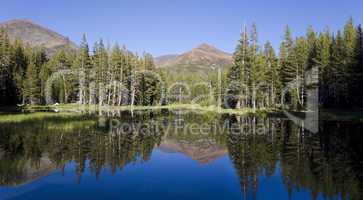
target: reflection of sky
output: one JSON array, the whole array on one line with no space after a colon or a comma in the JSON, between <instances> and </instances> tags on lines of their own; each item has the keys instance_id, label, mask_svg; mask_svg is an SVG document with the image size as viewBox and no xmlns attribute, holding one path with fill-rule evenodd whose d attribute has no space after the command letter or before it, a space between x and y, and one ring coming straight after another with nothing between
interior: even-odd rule
<instances>
[{"instance_id":1,"label":"reflection of sky","mask_svg":"<svg viewBox=\"0 0 363 200\"><path fill-rule=\"evenodd\" d=\"M286 200L290 199L297 200L305 200L312 199L311 192L302 188L298 191L294 189L291 198L289 198L287 189L282 180L281 175L281 168L278 162L278 166L277 166L274 174L272 177L260 176L259 177L258 195L258 199L264 199L262 200L273 199ZM317 199L322 200L324 196L320 195Z\"/></svg>"},{"instance_id":2,"label":"reflection of sky","mask_svg":"<svg viewBox=\"0 0 363 200\"><path fill-rule=\"evenodd\" d=\"M138 161L119 170L113 175L109 168L102 171L99 180L96 180L95 174L90 172L89 163L87 163L87 167L82 176L80 185L77 184L75 169L76 166L74 162L68 164L65 169L64 176L58 171L37 180L31 183L14 188L0 188L0 199L50 199L54 200L81 199L189 199L229 199L243 199L241 191L238 177L233 166L230 161L228 156L224 156L208 164L201 164L180 153L166 153L159 150L155 149L149 161ZM284 185L280 176L281 167L277 167L274 175L271 177L259 176L257 199L289 199L286 186ZM309 191L303 190L293 192L292 199L300 199L302 200L311 199L311 195ZM247 194L248 199L252 199L252 194ZM323 199L321 194L318 199Z\"/></svg>"}]
</instances>

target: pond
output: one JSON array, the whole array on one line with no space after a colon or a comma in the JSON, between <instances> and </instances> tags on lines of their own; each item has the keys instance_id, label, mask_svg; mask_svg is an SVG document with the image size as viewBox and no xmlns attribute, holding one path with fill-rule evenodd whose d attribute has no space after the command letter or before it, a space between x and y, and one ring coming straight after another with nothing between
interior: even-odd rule
<instances>
[{"instance_id":1,"label":"pond","mask_svg":"<svg viewBox=\"0 0 363 200\"><path fill-rule=\"evenodd\" d=\"M309 131L303 123L297 123L282 115L277 116L261 115L238 116L217 114L162 111L145 111L132 113L127 112L109 113L98 115L88 113L68 114L43 113L0 115L0 200L38 199L109 199L226 199L230 200L239 199L363 199L363 147L362 122L351 120L319 120L318 132Z\"/></svg>"}]
</instances>

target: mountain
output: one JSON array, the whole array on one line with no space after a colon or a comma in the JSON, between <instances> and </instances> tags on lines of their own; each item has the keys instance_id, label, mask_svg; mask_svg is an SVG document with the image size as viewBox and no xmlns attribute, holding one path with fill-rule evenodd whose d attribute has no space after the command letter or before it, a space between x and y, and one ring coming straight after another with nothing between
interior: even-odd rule
<instances>
[{"instance_id":1,"label":"mountain","mask_svg":"<svg viewBox=\"0 0 363 200\"><path fill-rule=\"evenodd\" d=\"M180 55L175 54L171 54L169 55L165 55L158 57L154 58L155 63L157 67L160 67L167 66L173 63L173 61Z\"/></svg>"},{"instance_id":2,"label":"mountain","mask_svg":"<svg viewBox=\"0 0 363 200\"><path fill-rule=\"evenodd\" d=\"M15 176L9 176L4 180L0 181L2 185L0 186L16 187L30 183L40 178L48 175L57 170L57 167L47 155L42 155L39 159L37 164L36 167L32 161L27 159L23 160L22 159L23 165L19 165L15 170L19 173Z\"/></svg>"},{"instance_id":3,"label":"mountain","mask_svg":"<svg viewBox=\"0 0 363 200\"><path fill-rule=\"evenodd\" d=\"M20 38L24 43L28 44L32 47L44 47L48 54L53 54L59 49L68 47L73 50L77 50L77 46L66 37L59 34L47 28L43 27L28 20L12 20L0 24L0 28L3 28L8 34L11 40L15 40L16 38Z\"/></svg>"},{"instance_id":4,"label":"mountain","mask_svg":"<svg viewBox=\"0 0 363 200\"><path fill-rule=\"evenodd\" d=\"M203 139L191 142L189 141L183 141L176 139L170 139L170 138L162 141L158 148L162 151L166 153L174 153L178 152L188 156L200 164L205 164L213 162L215 160L228 154L228 152L226 148L222 147L212 140L207 140Z\"/></svg>"},{"instance_id":5,"label":"mountain","mask_svg":"<svg viewBox=\"0 0 363 200\"><path fill-rule=\"evenodd\" d=\"M155 64L157 68L163 68L178 73L183 71L194 72L203 72L217 68L226 68L232 65L232 55L228 53L222 51L208 44L204 43L189 51L179 55L167 55L155 58Z\"/></svg>"}]
</instances>

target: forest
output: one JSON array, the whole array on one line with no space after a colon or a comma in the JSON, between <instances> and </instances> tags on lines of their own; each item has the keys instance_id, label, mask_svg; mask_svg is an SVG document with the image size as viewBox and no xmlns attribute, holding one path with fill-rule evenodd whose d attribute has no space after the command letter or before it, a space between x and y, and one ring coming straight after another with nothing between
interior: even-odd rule
<instances>
[{"instance_id":1,"label":"forest","mask_svg":"<svg viewBox=\"0 0 363 200\"><path fill-rule=\"evenodd\" d=\"M51 55L47 55L44 48L32 48L18 39L12 41L4 30L0 30L0 106L31 105L42 105L54 103L77 103L83 105L117 106L130 105L152 106L174 104L178 103L203 105L237 109L250 108L254 110L263 109L277 109L306 110L307 91L312 87L317 88L319 105L324 108L361 108L363 104L363 93L360 87L363 83L363 34L361 25L356 26L350 18L342 29L334 32L327 28L321 32L316 32L313 27L309 27L305 36L294 37L290 28L286 26L279 49L275 50L270 42L260 45L258 38L258 32L255 24L250 28L244 26L234 53L232 66L219 74L215 71L208 72L206 78L184 74L172 75L162 69L155 66L152 55L147 53L139 55L117 44L112 46L104 44L102 39L95 43L91 49L84 34L78 50L62 49ZM317 68L319 81L315 84L309 84L306 73ZM200 80L206 81L205 85L194 86ZM191 89L183 85L193 86ZM287 96L282 92L287 90Z\"/></svg>"}]
</instances>

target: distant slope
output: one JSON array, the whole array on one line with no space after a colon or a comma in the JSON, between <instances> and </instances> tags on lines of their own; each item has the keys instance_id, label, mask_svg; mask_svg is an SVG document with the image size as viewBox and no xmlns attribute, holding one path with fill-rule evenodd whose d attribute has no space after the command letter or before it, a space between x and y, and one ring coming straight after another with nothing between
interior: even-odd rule
<instances>
[{"instance_id":1,"label":"distant slope","mask_svg":"<svg viewBox=\"0 0 363 200\"><path fill-rule=\"evenodd\" d=\"M36 24L28 20L12 20L0 24L0 28L4 28L9 35L10 39L15 40L13 39L19 38L25 43L33 47L44 47L48 54L53 54L59 49L67 47L74 50L78 47L66 37L59 34L49 29Z\"/></svg>"},{"instance_id":2,"label":"distant slope","mask_svg":"<svg viewBox=\"0 0 363 200\"><path fill-rule=\"evenodd\" d=\"M166 55L154 58L154 59L156 66L166 66L172 63L169 62L173 62L179 55L173 54L169 54L171 55Z\"/></svg>"},{"instance_id":3,"label":"distant slope","mask_svg":"<svg viewBox=\"0 0 363 200\"><path fill-rule=\"evenodd\" d=\"M227 155L228 153L227 149L218 145L214 141L210 140L202 139L192 142L183 140L173 139L168 138L168 139L162 141L159 147L158 148L162 151L166 153L174 153L178 152L188 156L194 160L201 164L205 164L210 163L218 159L223 156Z\"/></svg>"},{"instance_id":4,"label":"distant slope","mask_svg":"<svg viewBox=\"0 0 363 200\"><path fill-rule=\"evenodd\" d=\"M176 73L183 72L203 72L211 70L218 68L226 68L232 65L232 55L228 53L222 51L210 45L204 43L193 49L180 55L168 55L155 58L155 63L158 68L163 68Z\"/></svg>"}]
</instances>

